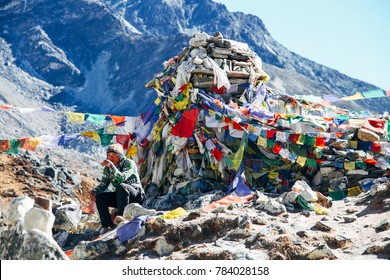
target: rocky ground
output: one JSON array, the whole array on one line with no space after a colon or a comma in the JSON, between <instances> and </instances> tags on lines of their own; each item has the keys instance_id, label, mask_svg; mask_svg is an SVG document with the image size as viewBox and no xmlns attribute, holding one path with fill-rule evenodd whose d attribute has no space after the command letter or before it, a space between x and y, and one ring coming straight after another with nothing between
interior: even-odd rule
<instances>
[{"instance_id":1,"label":"rocky ground","mask_svg":"<svg viewBox=\"0 0 390 280\"><path fill-rule=\"evenodd\" d=\"M88 156L77 153L71 150L62 150L61 154L53 152L50 157L47 152L44 154L28 152L22 156L0 154L0 203L1 215L6 217L8 213L10 202L17 197L26 196L33 198L40 196L57 201L67 198L75 197L82 203L86 203L89 198L89 190L98 184L99 172L98 164L90 161ZM3 226L7 223L2 218Z\"/></svg>"},{"instance_id":2,"label":"rocky ground","mask_svg":"<svg viewBox=\"0 0 390 280\"><path fill-rule=\"evenodd\" d=\"M272 214L266 210L256 197L246 203L236 203L207 212L196 209L187 210L187 214L174 219L162 218L169 211L161 212L131 204L124 216L126 220L119 224L117 229L125 225L136 216L144 214L150 216L145 222L140 224L140 230L137 235L120 243L116 230L98 238L99 220L97 214L86 214L74 208L72 213L79 211L77 221L70 226L59 223L59 211L56 212L56 220L53 231L53 236L58 245L59 251L67 251L71 259L245 259L332 259L355 260L390 259L390 181L375 186L368 192L338 201L333 201L332 207L326 209L327 214L319 215L312 211L304 210L298 206L279 214ZM68 201L76 201L76 208L81 208L89 204L89 190L97 184L100 170L96 160L87 156L70 156L63 153L61 158L53 154L49 157L40 157L36 154L28 153L21 156L0 155L0 197L2 230L0 237L4 241L0 249L0 256L4 259L21 258L21 255L13 254L9 248L15 248L14 234L21 232L7 229L10 202L18 197L27 196L34 198L38 196L48 198L54 201L54 208ZM209 193L210 197L215 200L221 197L219 193ZM26 254L23 258L40 258Z\"/></svg>"}]
</instances>

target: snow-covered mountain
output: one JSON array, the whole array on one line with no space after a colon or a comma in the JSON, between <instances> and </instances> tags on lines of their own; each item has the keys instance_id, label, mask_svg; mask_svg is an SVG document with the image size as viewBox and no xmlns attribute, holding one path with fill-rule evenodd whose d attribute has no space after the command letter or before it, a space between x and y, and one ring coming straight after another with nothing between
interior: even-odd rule
<instances>
[{"instance_id":1,"label":"snow-covered mountain","mask_svg":"<svg viewBox=\"0 0 390 280\"><path fill-rule=\"evenodd\" d=\"M212 34L219 30L225 38L246 42L262 58L264 70L271 76L270 86L288 94L311 94L315 95L334 94L340 96L350 95L357 91L364 91L377 88L374 85L349 77L337 71L311 61L290 51L273 39L259 17L238 12L229 12L224 5L208 0L71 0L63 1L37 0L5 0L0 3L0 21L1 53L7 65L2 65L0 76L2 80L1 87L8 83L15 83L18 88L19 75L38 80L51 88L43 95L41 90L34 91L34 97L47 102L58 103L68 106L76 106L77 111L129 115L137 115L145 110L150 102L156 98L152 90L145 88L145 84L157 73L161 71L163 62L176 55L186 46L194 33L202 31ZM390 107L390 102L386 99L378 105L377 100L367 100L359 101L358 105L370 110L382 111ZM5 104L11 101L0 92ZM10 67L16 67L19 71L10 72Z\"/></svg>"}]
</instances>

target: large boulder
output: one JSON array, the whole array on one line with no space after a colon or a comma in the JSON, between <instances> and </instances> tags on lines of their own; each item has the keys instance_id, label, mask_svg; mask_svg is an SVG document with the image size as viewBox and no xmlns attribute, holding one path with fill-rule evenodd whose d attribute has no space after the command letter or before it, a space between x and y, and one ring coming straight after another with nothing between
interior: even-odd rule
<instances>
[{"instance_id":1,"label":"large boulder","mask_svg":"<svg viewBox=\"0 0 390 280\"><path fill-rule=\"evenodd\" d=\"M130 221L139 216L148 215L152 216L156 215L157 211L154 209L147 209L143 207L137 203L129 203L124 210L123 216L125 219Z\"/></svg>"},{"instance_id":2,"label":"large boulder","mask_svg":"<svg viewBox=\"0 0 390 280\"><path fill-rule=\"evenodd\" d=\"M34 205L34 200L27 196L24 196L13 199L10 204L8 223L8 226L11 227L17 223L19 222L22 223L24 222L24 218L27 211L28 212Z\"/></svg>"},{"instance_id":3,"label":"large boulder","mask_svg":"<svg viewBox=\"0 0 390 280\"><path fill-rule=\"evenodd\" d=\"M66 255L55 241L48 235L37 229L33 229L29 231L24 231L22 225L18 224L11 229L0 232L0 259L7 260L65 260L69 258Z\"/></svg>"},{"instance_id":4,"label":"large boulder","mask_svg":"<svg viewBox=\"0 0 390 280\"><path fill-rule=\"evenodd\" d=\"M80 222L82 216L82 212L80 208L80 204L75 200L70 200L72 201L67 201L68 203L56 208L55 211L55 216L54 229L56 230L75 231Z\"/></svg>"}]
</instances>

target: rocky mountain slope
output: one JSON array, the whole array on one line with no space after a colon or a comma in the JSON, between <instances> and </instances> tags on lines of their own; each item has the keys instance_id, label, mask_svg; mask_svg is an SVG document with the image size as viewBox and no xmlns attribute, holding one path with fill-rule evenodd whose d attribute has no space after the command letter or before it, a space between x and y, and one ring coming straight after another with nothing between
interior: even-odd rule
<instances>
[{"instance_id":1,"label":"rocky mountain slope","mask_svg":"<svg viewBox=\"0 0 390 280\"><path fill-rule=\"evenodd\" d=\"M390 199L390 186L388 182L374 186L371 191L357 196L337 201L321 215L303 209L296 205L294 209L278 213L270 213L271 208L265 209L260 202L263 198L254 196L245 203L234 203L214 208L211 212L206 212L201 209L192 209L185 213L178 211L157 211L153 209L146 209L136 204L131 204L126 208L123 221L112 231L100 236L98 232L99 224L97 214L81 213L80 207L86 207L89 202L89 192L97 182L91 177L91 173L82 173L72 170L65 164L56 163L54 158L41 158L28 153L21 157L0 155L0 259L101 259L127 260L131 259L206 260L255 260L321 259L362 260L390 259L389 221ZM32 198L42 197L53 200L53 212L55 216L53 238L38 230L24 229L10 222L28 215L16 201L26 200L25 194ZM140 229L135 236L129 222L140 215L148 215L147 220L140 224ZM218 199L219 193L211 193L206 196Z\"/></svg>"},{"instance_id":2,"label":"rocky mountain slope","mask_svg":"<svg viewBox=\"0 0 390 280\"><path fill-rule=\"evenodd\" d=\"M212 34L218 30L227 38L245 42L263 59L264 69L271 77L269 85L284 93L293 94L323 94L350 95L356 90L365 91L376 87L356 80L292 53L275 41L257 17L240 13L231 13L222 5L209 0L193 1L169 0L149 1L102 0L52 1L44 0L24 1L8 0L0 3L0 93L1 103L24 107L51 106L56 113L23 114L19 112L2 111L0 137L4 139L68 133L79 128L68 126L63 113L70 110L82 112L138 115L156 98L153 91L145 89L145 85L161 67L162 62L179 53L195 32L204 31ZM75 249L74 259L140 259L144 258L183 259L300 259L313 258L366 259L389 258L388 224L389 202L388 184L374 195L364 194L360 197L335 202L328 214L323 216L299 209L278 215L267 212L254 199L245 204L235 204L228 207L220 207L211 213L204 213L195 209L185 217L164 221L160 216L165 212L153 213L154 218L144 224L140 235L124 244L119 241L115 232L98 242L93 242L99 225L97 215L81 215L80 207L88 204L89 190L98 183L94 178L100 175L99 153L89 155L66 149L60 149L50 152L12 156L0 154L0 198L2 230L0 236L0 258L20 258L10 248L18 249L12 241L22 241L26 232L6 230L10 201L23 195L47 197L80 215L75 225L57 224L54 233L62 256L62 250ZM365 109L382 110L390 107L387 99L379 106L370 100L360 103ZM207 197L214 201L221 194L211 193ZM38 258L45 255L39 251L36 255L22 257ZM75 201L76 208L67 207L69 200ZM150 213L150 209L143 209L144 213ZM42 250L44 246L30 251Z\"/></svg>"},{"instance_id":3,"label":"rocky mountain slope","mask_svg":"<svg viewBox=\"0 0 390 280\"><path fill-rule=\"evenodd\" d=\"M10 46L14 59L13 64L24 71L16 76L27 75L44 81L57 89L45 99L67 105L78 105L78 111L87 111L93 113L111 113L127 115L136 115L144 111L147 106L155 97L154 92L146 90L144 86L161 67L161 62L179 53L194 33L201 31L211 34L219 31L227 38L247 43L263 59L265 71L272 77L269 85L286 94L312 94L316 95L333 94L341 96L352 95L356 90L363 91L376 88L375 86L346 76L337 71L311 61L291 52L272 38L261 19L255 16L236 12L229 12L224 5L207 0L195 1L150 1L104 0L82 1L74 0L63 2L43 0L33 1L3 1L0 7L0 18L2 43ZM378 108L376 101L364 100L357 103L366 109L382 111L389 107L389 100L384 100ZM348 103L353 108L359 107Z\"/></svg>"}]
</instances>

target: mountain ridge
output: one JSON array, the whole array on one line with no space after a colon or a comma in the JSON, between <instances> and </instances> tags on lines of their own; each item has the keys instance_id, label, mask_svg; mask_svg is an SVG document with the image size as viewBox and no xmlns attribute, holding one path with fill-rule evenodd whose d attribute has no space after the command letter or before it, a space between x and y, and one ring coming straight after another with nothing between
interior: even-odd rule
<instances>
[{"instance_id":1,"label":"mountain ridge","mask_svg":"<svg viewBox=\"0 0 390 280\"><path fill-rule=\"evenodd\" d=\"M61 89L60 93L48 100L70 106L76 105L79 111L88 111L92 113L107 113L129 115L141 114L155 98L153 91L145 89L144 85L157 73L162 69L162 62L174 56L182 50L194 33L202 31L211 34L220 31L225 38L247 43L263 60L264 69L271 77L269 85L277 90L290 95L306 93L316 95L333 94L339 96L351 95L355 92L376 89L374 85L348 77L338 71L316 63L290 51L273 39L262 21L256 16L239 12L229 12L225 6L210 0L144 1L108 0L81 1L71 0L65 3L45 0L28 2L9 1L0 8L0 23L3 27L2 38L11 45L16 65L31 75ZM370 100L363 100L358 102L344 104L353 109L365 108L375 111L379 111L390 106L389 100L384 100L378 108L377 102ZM287 82L283 81L279 76L294 77Z\"/></svg>"}]
</instances>

